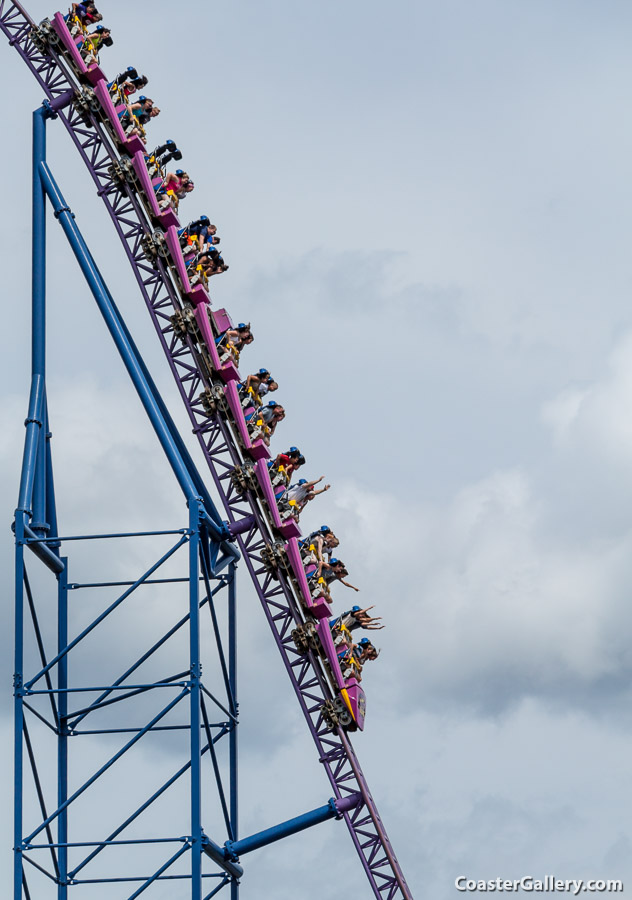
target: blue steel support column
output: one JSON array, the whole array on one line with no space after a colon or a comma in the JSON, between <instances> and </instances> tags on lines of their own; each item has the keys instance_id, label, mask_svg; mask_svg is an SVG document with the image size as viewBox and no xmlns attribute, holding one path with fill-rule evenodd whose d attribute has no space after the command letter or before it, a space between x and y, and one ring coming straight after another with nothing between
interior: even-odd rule
<instances>
[{"instance_id":1,"label":"blue steel support column","mask_svg":"<svg viewBox=\"0 0 632 900\"><path fill-rule=\"evenodd\" d=\"M27 418L25 423L26 431L18 501L18 507L16 511L16 520L20 515L27 516L32 515L32 505L39 432L44 426L45 409L44 394L44 378L39 374L32 377Z\"/></svg>"},{"instance_id":2,"label":"blue steel support column","mask_svg":"<svg viewBox=\"0 0 632 900\"><path fill-rule=\"evenodd\" d=\"M58 531L56 505L54 486L53 470L51 446L51 435L49 431L50 426L48 416L48 411L46 410L45 422L46 434L46 520L49 525L49 538L58 536ZM59 547L59 543L49 543L47 546L54 552L58 554Z\"/></svg>"},{"instance_id":3,"label":"blue steel support column","mask_svg":"<svg viewBox=\"0 0 632 900\"><path fill-rule=\"evenodd\" d=\"M67 900L68 894L67 886L68 852L64 845L68 840L68 809L64 805L68 798L68 727L67 723L68 703L68 654L64 654L60 659L57 668L59 694L58 699L59 726L58 745L58 808L64 807L58 818L58 859L59 873L58 900ZM64 570L58 577L58 653L62 653L68 643L68 577L67 558L64 558Z\"/></svg>"},{"instance_id":4,"label":"blue steel support column","mask_svg":"<svg viewBox=\"0 0 632 900\"><path fill-rule=\"evenodd\" d=\"M190 657L190 749L191 771L190 790L192 846L191 851L191 900L202 900L202 862L203 842L201 800L201 675L200 648L199 597L199 564L201 508L197 500L189 503L189 525L191 533L189 543L189 575Z\"/></svg>"},{"instance_id":5,"label":"blue steel support column","mask_svg":"<svg viewBox=\"0 0 632 900\"><path fill-rule=\"evenodd\" d=\"M40 176L40 164L46 160L46 116L44 108L40 108L33 113L32 238L32 375L45 378L46 360L46 195ZM45 427L40 427L38 438L38 445L33 497L33 513L32 526L38 536L46 536L46 446Z\"/></svg>"},{"instance_id":6,"label":"blue steel support column","mask_svg":"<svg viewBox=\"0 0 632 900\"><path fill-rule=\"evenodd\" d=\"M236 590L236 566L233 562L229 569L228 600L228 620L229 682L233 700L233 706L232 711L237 720L239 709L237 687L237 653ZM238 722L233 721L229 737L230 798L230 820L232 828L233 839L238 840ZM239 900L239 883L234 877L231 882L231 900Z\"/></svg>"},{"instance_id":7,"label":"blue steel support column","mask_svg":"<svg viewBox=\"0 0 632 900\"><path fill-rule=\"evenodd\" d=\"M37 441L37 453L35 469L33 500L33 513L32 528L37 537L46 537L49 529L46 519L46 433L45 422L39 430Z\"/></svg>"},{"instance_id":8,"label":"blue steel support column","mask_svg":"<svg viewBox=\"0 0 632 900\"><path fill-rule=\"evenodd\" d=\"M15 658L14 681L14 855L14 900L22 900L23 859L22 855L23 801L23 716L24 716L22 687L23 683L24 594L24 548L23 541L24 535L23 526L25 515L17 513L15 524L16 553L15 564Z\"/></svg>"}]
</instances>

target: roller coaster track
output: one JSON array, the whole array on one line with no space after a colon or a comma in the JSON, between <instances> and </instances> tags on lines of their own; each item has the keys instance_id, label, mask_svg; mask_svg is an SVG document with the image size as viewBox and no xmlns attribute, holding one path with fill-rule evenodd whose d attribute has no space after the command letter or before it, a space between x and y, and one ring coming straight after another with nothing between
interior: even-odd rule
<instances>
[{"instance_id":1,"label":"roller coaster track","mask_svg":"<svg viewBox=\"0 0 632 900\"><path fill-rule=\"evenodd\" d=\"M247 530L235 537L263 609L336 798L359 795L358 805L343 815L375 898L413 900L346 731L339 725L332 730L322 713L323 705L334 697L319 659L312 650L299 653L291 634L304 620L291 583L281 568L273 575L264 562L266 548L278 539L267 520L254 492L239 493L232 482L233 469L245 462L228 420L218 413L209 416L200 398L205 389L213 387L192 335L176 335L171 317L184 306L175 278L165 258L148 261L143 242L155 230L134 187L113 180L112 165L122 156L96 109L79 109L75 104L63 105L81 94L82 87L67 60L54 48L33 40L34 23L19 3L0 0L0 28L33 74L46 97L66 129L91 176L122 243L197 436L230 525L248 522Z\"/></svg>"}]
</instances>

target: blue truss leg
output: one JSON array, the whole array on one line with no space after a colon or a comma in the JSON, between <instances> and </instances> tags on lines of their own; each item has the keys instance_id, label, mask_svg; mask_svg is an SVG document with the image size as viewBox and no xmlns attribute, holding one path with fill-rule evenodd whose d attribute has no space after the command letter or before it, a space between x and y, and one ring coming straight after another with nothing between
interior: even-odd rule
<instances>
[{"instance_id":1,"label":"blue truss leg","mask_svg":"<svg viewBox=\"0 0 632 900\"><path fill-rule=\"evenodd\" d=\"M15 695L14 778L15 805L14 822L14 899L21 900L24 880L22 845L24 752L23 646L24 640L24 539L28 515L33 515L36 525L45 523L46 506L45 421L45 352L46 348L45 301L46 197L39 174L39 166L46 156L46 131L43 110L33 114L32 227L32 332L31 388L20 489L15 525L16 548L15 585L15 661L14 684Z\"/></svg>"},{"instance_id":2,"label":"blue truss leg","mask_svg":"<svg viewBox=\"0 0 632 900\"><path fill-rule=\"evenodd\" d=\"M39 430L37 441L37 452L34 478L33 511L32 530L39 537L47 537L49 529L46 519L46 428L45 417Z\"/></svg>"},{"instance_id":3,"label":"blue truss leg","mask_svg":"<svg viewBox=\"0 0 632 900\"><path fill-rule=\"evenodd\" d=\"M67 560L65 560L66 565L58 580L58 653L62 653L57 669L59 695L58 700L59 722L58 749L58 807L61 811L57 823L58 835L57 839L60 846L58 857L59 873L58 900L67 900L68 894L67 876L68 870L68 849L65 845L68 841L68 811L66 803L68 799L68 724L67 720L68 708L68 655L63 652L68 644L68 591Z\"/></svg>"},{"instance_id":4,"label":"blue truss leg","mask_svg":"<svg viewBox=\"0 0 632 900\"><path fill-rule=\"evenodd\" d=\"M199 612L199 587L200 511L200 504L192 503L189 510L191 535L189 543L189 600L190 664L190 713L191 807L191 834L192 838L191 855L191 900L202 900L202 852L201 767L201 678Z\"/></svg>"},{"instance_id":5,"label":"blue truss leg","mask_svg":"<svg viewBox=\"0 0 632 900\"><path fill-rule=\"evenodd\" d=\"M15 578L15 658L14 681L14 856L14 900L22 900L22 889L24 874L22 847L23 809L23 773L24 759L23 724L24 718L23 695L23 649L24 627L24 565L23 516L17 516L15 525L16 545Z\"/></svg>"},{"instance_id":6,"label":"blue truss leg","mask_svg":"<svg viewBox=\"0 0 632 900\"><path fill-rule=\"evenodd\" d=\"M32 515L33 494L35 478L35 472L39 438L39 432L44 426L44 375L33 374L32 379L26 424L26 431L18 504L16 515L21 514L27 516Z\"/></svg>"},{"instance_id":7,"label":"blue truss leg","mask_svg":"<svg viewBox=\"0 0 632 900\"><path fill-rule=\"evenodd\" d=\"M50 426L47 407L45 408L46 446L46 521L49 525L48 538L59 536L57 521L56 503L54 486ZM60 544L57 542L48 542L47 547L58 555Z\"/></svg>"},{"instance_id":8,"label":"blue truss leg","mask_svg":"<svg viewBox=\"0 0 632 900\"><path fill-rule=\"evenodd\" d=\"M32 375L45 379L46 349L46 196L39 174L39 165L46 160L46 127L44 109L39 109L33 115L33 168L32 229ZM33 528L38 536L46 536L46 430L44 421L45 415L43 406L38 436L33 499Z\"/></svg>"},{"instance_id":9,"label":"blue truss leg","mask_svg":"<svg viewBox=\"0 0 632 900\"><path fill-rule=\"evenodd\" d=\"M237 687L237 632L236 609L236 566L232 564L229 570L228 595L228 653L229 681L233 702L232 711L234 716L238 718L239 711ZM238 724L235 720L231 725L229 737L230 804L230 816L232 836L235 841L238 837ZM239 881L233 877L231 881L231 900L239 900Z\"/></svg>"}]
</instances>

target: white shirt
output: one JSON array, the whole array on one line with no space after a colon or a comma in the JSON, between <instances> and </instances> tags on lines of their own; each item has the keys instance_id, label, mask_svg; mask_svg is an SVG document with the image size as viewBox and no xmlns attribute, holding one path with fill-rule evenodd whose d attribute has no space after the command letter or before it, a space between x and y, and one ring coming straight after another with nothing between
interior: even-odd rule
<instances>
[{"instance_id":1,"label":"white shirt","mask_svg":"<svg viewBox=\"0 0 632 900\"><path fill-rule=\"evenodd\" d=\"M290 487L288 491L288 500L294 500L299 504L303 502L311 489L308 484L301 485L297 484Z\"/></svg>"}]
</instances>

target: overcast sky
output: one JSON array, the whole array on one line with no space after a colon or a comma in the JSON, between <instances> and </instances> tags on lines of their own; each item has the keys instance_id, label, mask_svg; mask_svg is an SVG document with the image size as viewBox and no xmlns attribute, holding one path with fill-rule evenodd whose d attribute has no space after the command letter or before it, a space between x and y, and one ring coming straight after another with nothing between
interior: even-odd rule
<instances>
[{"instance_id":1,"label":"overcast sky","mask_svg":"<svg viewBox=\"0 0 632 900\"><path fill-rule=\"evenodd\" d=\"M100 6L116 42L101 58L108 75L132 63L151 78L147 92L164 111L151 125L151 141L177 139L197 188L181 208L186 220L207 212L217 224L230 271L212 282L214 304L253 324L256 341L243 355L243 370L270 367L281 386L277 397L288 410L273 449L299 443L308 458L307 476L326 475L333 489L305 512L306 530L328 521L341 538L340 553L363 600L384 617L380 660L366 670L367 728L353 741L415 897L456 898L455 877L622 878L632 898L632 827L629 814L632 538L632 335L630 243L632 197L629 44L632 10L624 0L412 0L303 3L135 4L104 0ZM51 218L49 391L62 532L182 525L182 501L99 316ZM250 833L325 802L331 796L244 572L241 585L242 832ZM29 382L30 112L42 99L33 80L6 43L0 55L0 76L10 86L11 127L2 144L5 324L0 333L3 425L0 444L7 586L12 566L11 521L16 500ZM369 896L345 829L332 822L247 860L243 900ZM107 218L62 129L50 124L50 157L55 171L156 379L185 434L191 431L144 308ZM76 564L82 573L137 575L154 548L126 548L109 559L93 547ZM11 587L7 587L3 616L4 747L10 735ZM178 757L166 746L146 751L145 768L153 773ZM157 593L150 622L172 622L168 601ZM110 651L94 648L94 666L105 675ZM128 635L114 655L125 665L134 649ZM341 586L334 597L337 610L357 599ZM51 13L45 2L31 0L29 10L35 19ZM12 843L8 821L1 842Z\"/></svg>"}]
</instances>

